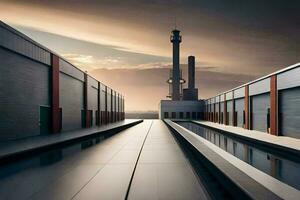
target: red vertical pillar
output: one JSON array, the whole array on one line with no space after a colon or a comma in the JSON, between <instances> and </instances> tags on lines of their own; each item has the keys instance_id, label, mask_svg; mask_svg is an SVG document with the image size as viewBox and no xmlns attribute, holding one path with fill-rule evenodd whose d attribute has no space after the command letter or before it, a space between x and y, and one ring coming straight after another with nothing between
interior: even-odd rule
<instances>
[{"instance_id":1,"label":"red vertical pillar","mask_svg":"<svg viewBox=\"0 0 300 200\"><path fill-rule=\"evenodd\" d=\"M250 123L249 117L250 113L249 112L249 85L246 85L245 88L245 96L244 101L245 117L245 127L243 128L248 129L250 129L249 121Z\"/></svg>"},{"instance_id":2,"label":"red vertical pillar","mask_svg":"<svg viewBox=\"0 0 300 200\"><path fill-rule=\"evenodd\" d=\"M278 135L277 126L277 76L275 75L273 75L270 80L270 134L274 135Z\"/></svg>"},{"instance_id":3,"label":"red vertical pillar","mask_svg":"<svg viewBox=\"0 0 300 200\"><path fill-rule=\"evenodd\" d=\"M51 100L51 108L52 126L52 131L53 133L57 133L60 132L60 118L59 99L59 57L53 54L51 54L51 61L52 71L51 76L52 80L51 87L52 91L51 92L52 99Z\"/></svg>"}]
</instances>

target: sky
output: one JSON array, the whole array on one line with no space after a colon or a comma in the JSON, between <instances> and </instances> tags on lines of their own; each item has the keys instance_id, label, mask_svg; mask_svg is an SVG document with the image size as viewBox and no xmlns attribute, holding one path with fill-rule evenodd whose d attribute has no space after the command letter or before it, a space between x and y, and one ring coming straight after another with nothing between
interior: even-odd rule
<instances>
[{"instance_id":1,"label":"sky","mask_svg":"<svg viewBox=\"0 0 300 200\"><path fill-rule=\"evenodd\" d=\"M294 0L183 0L57 0L0 0L0 19L42 44L46 46L105 84L125 95L125 105L126 111L153 111L158 110L159 101L168 95L168 85L166 84L172 64L172 47L170 41L170 33L176 24L182 35L180 62L186 80L187 62L187 56L192 55L196 56L196 85L199 89L199 98L205 99L259 77L296 63L300 61L300 0Z\"/></svg>"}]
</instances>

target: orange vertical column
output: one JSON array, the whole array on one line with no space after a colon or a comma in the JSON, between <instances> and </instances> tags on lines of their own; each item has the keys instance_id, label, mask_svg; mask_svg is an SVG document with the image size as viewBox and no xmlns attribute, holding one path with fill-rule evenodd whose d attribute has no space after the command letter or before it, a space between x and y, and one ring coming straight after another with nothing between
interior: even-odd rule
<instances>
[{"instance_id":1,"label":"orange vertical column","mask_svg":"<svg viewBox=\"0 0 300 200\"><path fill-rule=\"evenodd\" d=\"M249 87L247 84L245 87L245 97L244 101L245 117L245 127L243 128L247 129L250 129L249 122Z\"/></svg>"},{"instance_id":2,"label":"orange vertical column","mask_svg":"<svg viewBox=\"0 0 300 200\"><path fill-rule=\"evenodd\" d=\"M277 76L275 75L273 75L270 80L270 134L274 135L278 135L277 126Z\"/></svg>"},{"instance_id":3,"label":"orange vertical column","mask_svg":"<svg viewBox=\"0 0 300 200\"><path fill-rule=\"evenodd\" d=\"M53 54L51 54L51 64L52 68L51 79L51 99L51 108L52 126L52 132L54 133L56 133L60 132L60 118L59 99L59 57Z\"/></svg>"}]
</instances>

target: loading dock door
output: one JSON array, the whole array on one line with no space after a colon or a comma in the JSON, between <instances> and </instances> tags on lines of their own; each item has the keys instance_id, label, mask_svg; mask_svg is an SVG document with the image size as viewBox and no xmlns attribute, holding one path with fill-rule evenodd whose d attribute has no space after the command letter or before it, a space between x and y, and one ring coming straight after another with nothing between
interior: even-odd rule
<instances>
[{"instance_id":1,"label":"loading dock door","mask_svg":"<svg viewBox=\"0 0 300 200\"><path fill-rule=\"evenodd\" d=\"M223 124L224 124L224 102L221 102L220 105L220 123Z\"/></svg>"},{"instance_id":2,"label":"loading dock door","mask_svg":"<svg viewBox=\"0 0 300 200\"><path fill-rule=\"evenodd\" d=\"M279 108L278 113L279 111L279 134L300 139L300 91L300 87L295 87L297 88L288 89L279 91L278 98Z\"/></svg>"},{"instance_id":3,"label":"loading dock door","mask_svg":"<svg viewBox=\"0 0 300 200\"><path fill-rule=\"evenodd\" d=\"M237 126L239 127L243 127L243 123L244 121L243 119L244 115L243 117L244 107L244 98L238 98L240 99L236 99L235 102L235 112L237 113L236 117L237 117L236 121L237 119Z\"/></svg>"},{"instance_id":4,"label":"loading dock door","mask_svg":"<svg viewBox=\"0 0 300 200\"><path fill-rule=\"evenodd\" d=\"M230 100L226 102L227 104L227 119L228 125L231 125L232 127L233 123L233 112L232 114L233 106L232 108L233 104L233 102L234 101Z\"/></svg>"},{"instance_id":5,"label":"loading dock door","mask_svg":"<svg viewBox=\"0 0 300 200\"><path fill-rule=\"evenodd\" d=\"M51 108L46 106L40 106L40 119L39 123L40 129L40 134L46 134L50 133L51 127Z\"/></svg>"},{"instance_id":6,"label":"loading dock door","mask_svg":"<svg viewBox=\"0 0 300 200\"><path fill-rule=\"evenodd\" d=\"M251 128L254 130L262 131L263 132L267 132L267 127L268 121L267 123L268 116L267 118L268 113L268 109L270 106L270 100L269 93L265 93L259 95L251 96L250 100L251 106L250 104L251 110Z\"/></svg>"}]
</instances>

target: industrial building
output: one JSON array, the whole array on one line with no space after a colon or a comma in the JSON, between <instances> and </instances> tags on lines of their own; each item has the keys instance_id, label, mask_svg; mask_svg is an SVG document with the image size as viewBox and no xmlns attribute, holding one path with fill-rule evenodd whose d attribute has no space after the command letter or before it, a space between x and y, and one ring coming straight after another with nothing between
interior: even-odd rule
<instances>
[{"instance_id":1,"label":"industrial building","mask_svg":"<svg viewBox=\"0 0 300 200\"><path fill-rule=\"evenodd\" d=\"M286 136L300 139L300 63L298 63L258 79L219 94L209 99L205 100L205 111L204 118L209 121L222 124L241 127L247 129L260 131L279 136Z\"/></svg>"},{"instance_id":2,"label":"industrial building","mask_svg":"<svg viewBox=\"0 0 300 200\"><path fill-rule=\"evenodd\" d=\"M124 119L124 96L115 91L73 65L52 51L41 45L4 23L0 21L0 106L1 110L0 121L0 140L14 139L37 135L67 131L77 129L97 126L118 121Z\"/></svg>"},{"instance_id":3,"label":"industrial building","mask_svg":"<svg viewBox=\"0 0 300 200\"><path fill-rule=\"evenodd\" d=\"M168 97L172 100L161 100L159 107L159 119L202 119L221 124L240 127L251 130L255 130L268 133L279 136L287 136L300 139L300 63L291 66L268 75L219 94L206 100L198 100L198 90L195 86L195 56L188 56L188 88L182 89L182 86L185 82L181 75L179 60L180 56L180 43L183 41L179 31L175 29L172 32L170 40L173 45L173 66L167 83L169 83L169 93Z\"/></svg>"},{"instance_id":4,"label":"industrial building","mask_svg":"<svg viewBox=\"0 0 300 200\"><path fill-rule=\"evenodd\" d=\"M202 100L198 100L198 90L195 86L195 56L188 56L188 88L181 88L185 81L182 77L182 72L180 68L180 44L182 41L182 37L179 30L175 29L171 32L170 40L173 46L173 66L170 72L170 76L167 82L169 85L169 94L167 97L172 99L170 100L161 100L159 104L159 119L202 119L203 113L204 102Z\"/></svg>"}]
</instances>

